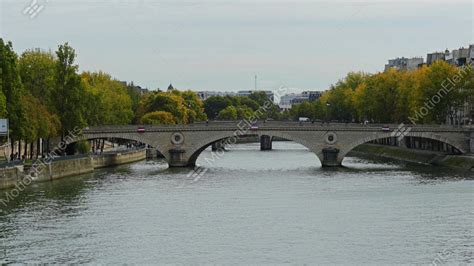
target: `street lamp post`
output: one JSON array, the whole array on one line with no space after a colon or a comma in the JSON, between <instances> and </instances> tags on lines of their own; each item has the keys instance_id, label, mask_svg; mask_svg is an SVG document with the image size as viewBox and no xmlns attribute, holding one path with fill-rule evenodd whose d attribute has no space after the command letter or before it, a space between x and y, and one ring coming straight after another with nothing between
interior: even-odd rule
<instances>
[{"instance_id":1,"label":"street lamp post","mask_svg":"<svg viewBox=\"0 0 474 266\"><path fill-rule=\"evenodd\" d=\"M326 103L327 109L327 113L326 117L327 123L329 126L330 115L330 111L331 103L329 102Z\"/></svg>"}]
</instances>

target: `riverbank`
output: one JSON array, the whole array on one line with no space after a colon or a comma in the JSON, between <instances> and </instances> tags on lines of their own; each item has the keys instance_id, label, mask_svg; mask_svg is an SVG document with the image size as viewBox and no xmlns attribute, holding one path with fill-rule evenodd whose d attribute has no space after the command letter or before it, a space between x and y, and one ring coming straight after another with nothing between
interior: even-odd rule
<instances>
[{"instance_id":1,"label":"riverbank","mask_svg":"<svg viewBox=\"0 0 474 266\"><path fill-rule=\"evenodd\" d=\"M348 154L351 155L375 156L390 159L414 163L421 164L443 166L462 171L474 171L474 156L464 155L448 155L440 153L428 151L410 149L392 146L369 144L364 144L357 147Z\"/></svg>"},{"instance_id":2,"label":"riverbank","mask_svg":"<svg viewBox=\"0 0 474 266\"><path fill-rule=\"evenodd\" d=\"M63 178L92 172L96 169L120 165L140 161L146 159L146 150L144 149L137 150L116 152L112 152L99 155L94 155L74 156L56 159L47 164L34 163L33 165L25 165L21 164L9 167L0 168L0 189L12 188L22 183L41 182L50 181Z\"/></svg>"}]
</instances>

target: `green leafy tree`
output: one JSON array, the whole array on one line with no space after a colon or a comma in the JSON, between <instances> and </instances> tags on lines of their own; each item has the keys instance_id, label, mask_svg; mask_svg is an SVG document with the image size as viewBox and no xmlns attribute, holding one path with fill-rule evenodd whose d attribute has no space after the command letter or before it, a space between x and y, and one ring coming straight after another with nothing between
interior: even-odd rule
<instances>
[{"instance_id":1,"label":"green leafy tree","mask_svg":"<svg viewBox=\"0 0 474 266\"><path fill-rule=\"evenodd\" d=\"M206 112L208 118L211 119L216 119L219 113L224 109L232 105L232 101L229 98L220 96L212 96L205 100L204 104L205 114Z\"/></svg>"},{"instance_id":2,"label":"green leafy tree","mask_svg":"<svg viewBox=\"0 0 474 266\"><path fill-rule=\"evenodd\" d=\"M257 91L250 94L248 98L254 101L260 106L264 106L265 103L269 101L271 101L265 92L261 91Z\"/></svg>"},{"instance_id":3,"label":"green leafy tree","mask_svg":"<svg viewBox=\"0 0 474 266\"><path fill-rule=\"evenodd\" d=\"M162 111L170 113L173 115L174 119L177 123L187 123L187 110L185 106L185 101L181 96L177 95L171 91L169 92L156 92L152 93L143 99L140 109L142 116L148 113L158 111Z\"/></svg>"},{"instance_id":4,"label":"green leafy tree","mask_svg":"<svg viewBox=\"0 0 474 266\"><path fill-rule=\"evenodd\" d=\"M3 118L7 117L7 104L5 95L1 89L0 91L0 117L4 117Z\"/></svg>"},{"instance_id":5,"label":"green leafy tree","mask_svg":"<svg viewBox=\"0 0 474 266\"><path fill-rule=\"evenodd\" d=\"M124 84L116 80L113 80L111 76L102 72L84 72L81 76L86 92L92 95L94 106L93 108L94 112L87 115L88 121L90 125L121 125L130 124L134 115L132 108L132 99L128 93L126 84Z\"/></svg>"},{"instance_id":6,"label":"green leafy tree","mask_svg":"<svg viewBox=\"0 0 474 266\"><path fill-rule=\"evenodd\" d=\"M24 51L18 61L20 75L24 89L22 97L22 101L26 111L25 116L27 123L29 126L26 130L25 137L25 141L32 142L39 138L47 138L59 136L60 124L58 115L54 113L52 92L55 84L55 67L57 62L54 57L50 52L46 52L39 49Z\"/></svg>"},{"instance_id":7,"label":"green leafy tree","mask_svg":"<svg viewBox=\"0 0 474 266\"><path fill-rule=\"evenodd\" d=\"M236 120L238 117L238 113L237 109L233 106L229 106L220 111L217 117L218 120Z\"/></svg>"},{"instance_id":8,"label":"green leafy tree","mask_svg":"<svg viewBox=\"0 0 474 266\"><path fill-rule=\"evenodd\" d=\"M143 116L140 121L142 124L151 125L169 125L176 124L176 122L172 114L168 112L162 111L157 111L149 113L148 113Z\"/></svg>"},{"instance_id":9,"label":"green leafy tree","mask_svg":"<svg viewBox=\"0 0 474 266\"><path fill-rule=\"evenodd\" d=\"M254 115L255 111L245 105L242 106L238 106L240 107L236 108L237 112L237 119L249 119Z\"/></svg>"},{"instance_id":10,"label":"green leafy tree","mask_svg":"<svg viewBox=\"0 0 474 266\"><path fill-rule=\"evenodd\" d=\"M75 143L74 144L74 150L78 153L80 154L84 154L88 153L91 149L90 144L89 145L88 141L80 141Z\"/></svg>"},{"instance_id":11,"label":"green leafy tree","mask_svg":"<svg viewBox=\"0 0 474 266\"><path fill-rule=\"evenodd\" d=\"M23 87L30 92L32 96L36 97L40 102L48 107L52 107L52 91L55 85L55 72L56 60L51 52L46 52L39 49L32 50L28 50L23 53L19 59L19 69Z\"/></svg>"},{"instance_id":12,"label":"green leafy tree","mask_svg":"<svg viewBox=\"0 0 474 266\"><path fill-rule=\"evenodd\" d=\"M207 115L204 111L204 105L195 92L191 91L188 90L181 93L180 95L184 100L185 107L187 110L187 120L190 124L191 123L198 121L202 121L207 119Z\"/></svg>"},{"instance_id":13,"label":"green leafy tree","mask_svg":"<svg viewBox=\"0 0 474 266\"><path fill-rule=\"evenodd\" d=\"M455 108L463 105L466 99L463 97L462 88L469 76L465 75L459 75L458 68L440 60L433 63L430 67L426 67L420 70L415 81L417 94L415 113L411 115L421 123L443 123L450 114L453 107ZM448 83L448 80L453 80L455 76L459 76L459 81L452 84ZM422 114L422 110L428 110L427 114Z\"/></svg>"},{"instance_id":14,"label":"green leafy tree","mask_svg":"<svg viewBox=\"0 0 474 266\"><path fill-rule=\"evenodd\" d=\"M25 113L23 104L21 100L21 96L23 92L21 81L18 68L18 61L17 56L13 50L12 44L11 42L5 43L3 39L0 38L0 62L1 72L0 85L3 96L5 99L5 108L1 110L4 114L6 113L8 117L10 125L11 136L13 140L19 140L25 137L28 126L27 122L25 120Z\"/></svg>"},{"instance_id":15,"label":"green leafy tree","mask_svg":"<svg viewBox=\"0 0 474 266\"><path fill-rule=\"evenodd\" d=\"M56 53L57 57L57 61L55 69L55 87L53 91L54 105L60 117L61 125L61 136L64 136L68 131L72 130L76 127L82 128L86 125L86 121L84 117L86 104L84 102L86 94L80 77L77 72L78 71L78 67L75 63L76 54L74 49L67 43L60 45Z\"/></svg>"},{"instance_id":16,"label":"green leafy tree","mask_svg":"<svg viewBox=\"0 0 474 266\"><path fill-rule=\"evenodd\" d=\"M245 106L253 110L254 111L258 110L260 107L259 103L254 100L253 101L250 97L246 97L242 96L241 97L237 97L239 100L239 106Z\"/></svg>"},{"instance_id":17,"label":"green leafy tree","mask_svg":"<svg viewBox=\"0 0 474 266\"><path fill-rule=\"evenodd\" d=\"M295 105L291 108L290 113L292 118L296 120L300 117L306 117L312 119L316 118L315 117L314 109L309 101L305 101L303 102Z\"/></svg>"}]
</instances>

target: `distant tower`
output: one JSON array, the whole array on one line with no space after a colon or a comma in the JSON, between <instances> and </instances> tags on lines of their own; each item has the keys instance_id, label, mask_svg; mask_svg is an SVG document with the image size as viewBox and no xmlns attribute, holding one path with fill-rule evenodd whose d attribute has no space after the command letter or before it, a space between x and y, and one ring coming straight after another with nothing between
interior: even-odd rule
<instances>
[{"instance_id":1,"label":"distant tower","mask_svg":"<svg viewBox=\"0 0 474 266\"><path fill-rule=\"evenodd\" d=\"M172 84L170 84L167 90L167 91L171 91L174 90L174 86L173 88Z\"/></svg>"},{"instance_id":2,"label":"distant tower","mask_svg":"<svg viewBox=\"0 0 474 266\"><path fill-rule=\"evenodd\" d=\"M258 78L256 74L255 76L255 91L259 90L257 88L257 80Z\"/></svg>"}]
</instances>

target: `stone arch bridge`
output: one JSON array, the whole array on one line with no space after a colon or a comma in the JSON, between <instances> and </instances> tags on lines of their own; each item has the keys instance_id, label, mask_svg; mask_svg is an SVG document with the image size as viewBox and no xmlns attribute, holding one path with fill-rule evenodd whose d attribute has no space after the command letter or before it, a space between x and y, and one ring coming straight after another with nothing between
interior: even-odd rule
<instances>
[{"instance_id":1,"label":"stone arch bridge","mask_svg":"<svg viewBox=\"0 0 474 266\"><path fill-rule=\"evenodd\" d=\"M474 128L457 128L442 126L413 126L401 128L397 125L370 125L366 126L357 124L321 124L290 122L260 122L252 124L242 121L238 122L219 122L199 123L187 125L165 126L113 126L93 127L84 129L81 135L77 136L73 141L99 139L119 139L132 140L150 145L158 150L164 156L171 167L194 167L201 152L211 145L224 142L233 145L240 137L251 135L260 137L262 147L271 147L271 142L273 138L285 139L299 143L306 147L318 157L323 166L340 166L344 158L351 150L359 145L369 142L382 139L397 139L400 146L404 145L404 139L428 139L463 154L470 153L474 151Z\"/></svg>"}]
</instances>

